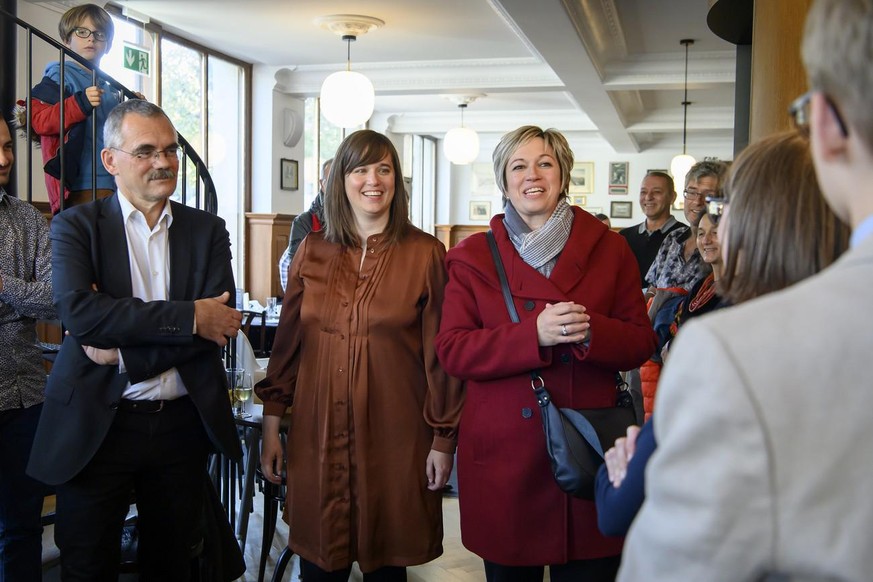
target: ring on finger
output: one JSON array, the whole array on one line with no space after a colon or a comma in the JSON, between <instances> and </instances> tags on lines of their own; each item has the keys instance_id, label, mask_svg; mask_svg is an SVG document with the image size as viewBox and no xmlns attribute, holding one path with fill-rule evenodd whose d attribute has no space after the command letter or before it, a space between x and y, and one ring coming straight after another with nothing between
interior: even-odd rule
<instances>
[{"instance_id":1,"label":"ring on finger","mask_svg":"<svg viewBox=\"0 0 873 582\"><path fill-rule=\"evenodd\" d=\"M562 325L561 328L561 332L562 336L567 336L568 334L567 328L566 325Z\"/></svg>"}]
</instances>

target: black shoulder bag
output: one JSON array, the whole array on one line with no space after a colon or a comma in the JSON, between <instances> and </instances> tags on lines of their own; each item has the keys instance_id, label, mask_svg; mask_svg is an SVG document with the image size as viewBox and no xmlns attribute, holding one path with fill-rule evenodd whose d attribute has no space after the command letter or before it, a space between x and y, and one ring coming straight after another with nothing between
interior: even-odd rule
<instances>
[{"instance_id":1,"label":"black shoulder bag","mask_svg":"<svg viewBox=\"0 0 873 582\"><path fill-rule=\"evenodd\" d=\"M565 492L584 499L593 499L596 474L603 461L604 449L610 447L618 437L625 436L627 427L635 423L635 416L632 401L626 385L617 373L617 394L616 407L610 408L577 410L569 408L557 408L552 402L543 380L536 369L530 372L531 386L540 409L547 450L553 475L559 487ZM512 321L518 323L520 319L514 305L506 276L493 233L489 230L486 234L499 278L504 299Z\"/></svg>"}]
</instances>

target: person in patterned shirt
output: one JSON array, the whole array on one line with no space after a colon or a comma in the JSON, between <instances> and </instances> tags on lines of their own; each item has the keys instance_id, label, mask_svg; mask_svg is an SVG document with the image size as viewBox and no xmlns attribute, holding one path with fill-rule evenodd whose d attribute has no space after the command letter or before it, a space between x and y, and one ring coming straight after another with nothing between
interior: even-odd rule
<instances>
[{"instance_id":1,"label":"person in patterned shirt","mask_svg":"<svg viewBox=\"0 0 873 582\"><path fill-rule=\"evenodd\" d=\"M687 175L684 191L684 214L690 228L673 231L666 236L645 278L651 285L646 295L654 295L654 289L681 288L688 292L701 280L709 274L710 269L702 260L696 245L697 227L703 215L707 197L718 196L727 170L727 164L716 160L705 160L692 166Z\"/></svg>"},{"instance_id":2,"label":"person in patterned shirt","mask_svg":"<svg viewBox=\"0 0 873 582\"><path fill-rule=\"evenodd\" d=\"M49 230L45 218L31 205L7 194L4 188L9 181L14 158L11 132L6 122L0 122L0 354L0 443L0 568L0 580L8 582L40 580L41 576L41 510L46 488L24 474L44 398L46 375L42 365L41 351L36 342L35 319L56 317L52 302Z\"/></svg>"}]
</instances>

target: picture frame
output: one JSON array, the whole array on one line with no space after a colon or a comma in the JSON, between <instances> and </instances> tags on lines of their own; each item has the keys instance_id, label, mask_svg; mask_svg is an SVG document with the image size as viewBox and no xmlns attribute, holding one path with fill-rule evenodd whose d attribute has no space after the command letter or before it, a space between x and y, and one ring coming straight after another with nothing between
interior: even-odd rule
<instances>
[{"instance_id":1,"label":"picture frame","mask_svg":"<svg viewBox=\"0 0 873 582\"><path fill-rule=\"evenodd\" d=\"M587 202L587 196L583 195L571 195L570 198L570 204L582 207L586 206Z\"/></svg>"},{"instance_id":2,"label":"picture frame","mask_svg":"<svg viewBox=\"0 0 873 582\"><path fill-rule=\"evenodd\" d=\"M491 201L471 201L469 205L469 219L472 221L476 221L489 220L491 217Z\"/></svg>"},{"instance_id":3,"label":"picture frame","mask_svg":"<svg viewBox=\"0 0 873 582\"><path fill-rule=\"evenodd\" d=\"M628 190L627 186L618 186L610 185L608 188L608 193L611 195L628 195Z\"/></svg>"},{"instance_id":4,"label":"picture frame","mask_svg":"<svg viewBox=\"0 0 873 582\"><path fill-rule=\"evenodd\" d=\"M612 201L610 205L610 218L632 218L633 204L629 201Z\"/></svg>"},{"instance_id":5,"label":"picture frame","mask_svg":"<svg viewBox=\"0 0 873 582\"><path fill-rule=\"evenodd\" d=\"M579 194L589 194L594 192L594 162L575 162L571 171L569 189L570 195Z\"/></svg>"},{"instance_id":6,"label":"picture frame","mask_svg":"<svg viewBox=\"0 0 873 582\"><path fill-rule=\"evenodd\" d=\"M299 175L298 171L299 167L297 160L281 158L280 161L280 189L285 190L298 190L299 186Z\"/></svg>"},{"instance_id":7,"label":"picture frame","mask_svg":"<svg viewBox=\"0 0 873 582\"><path fill-rule=\"evenodd\" d=\"M624 193L627 193L629 162L609 162L609 178L610 194L612 194L612 187L625 187Z\"/></svg>"}]
</instances>

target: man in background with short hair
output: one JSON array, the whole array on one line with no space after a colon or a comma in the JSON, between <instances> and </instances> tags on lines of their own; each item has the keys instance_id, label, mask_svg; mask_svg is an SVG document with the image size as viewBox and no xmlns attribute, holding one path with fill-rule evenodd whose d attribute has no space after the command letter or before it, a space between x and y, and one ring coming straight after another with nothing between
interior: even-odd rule
<instances>
[{"instance_id":1,"label":"man in background with short hair","mask_svg":"<svg viewBox=\"0 0 873 582\"><path fill-rule=\"evenodd\" d=\"M641 288L647 288L651 282L646 282L646 275L665 237L676 229L688 228L674 218L671 213L671 207L677 196L672 178L666 172L650 171L643 180L640 189L640 206L646 218L641 224L622 229L620 233L627 241L637 260L640 272Z\"/></svg>"}]
</instances>

